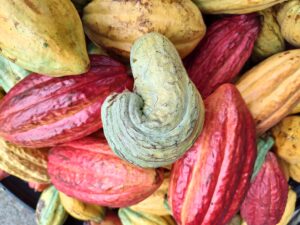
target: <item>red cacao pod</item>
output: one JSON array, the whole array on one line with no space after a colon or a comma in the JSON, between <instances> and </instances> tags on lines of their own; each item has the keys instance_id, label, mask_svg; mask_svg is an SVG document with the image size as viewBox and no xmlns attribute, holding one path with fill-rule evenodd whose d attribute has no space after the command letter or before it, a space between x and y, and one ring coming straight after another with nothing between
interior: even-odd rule
<instances>
[{"instance_id":1,"label":"red cacao pod","mask_svg":"<svg viewBox=\"0 0 300 225\"><path fill-rule=\"evenodd\" d=\"M189 57L185 61L187 71L191 79L197 87L203 98L205 98L209 95L221 85L228 82L231 82L235 76L237 76L243 66L252 53L252 50L260 28L260 24L259 20L255 14L250 14L246 15L241 15L225 17L215 22L209 27L205 37Z\"/></svg>"},{"instance_id":2,"label":"red cacao pod","mask_svg":"<svg viewBox=\"0 0 300 225\"><path fill-rule=\"evenodd\" d=\"M49 77L37 74L32 74L26 77L13 88L9 92L2 100L0 106L0 135L9 141L17 145L27 147L47 147L81 138L90 134L102 127L101 116L101 106L106 97L113 92L120 92L127 88L131 88L133 83L132 79L126 74L126 67L114 60L106 56L90 55L91 68L87 73L76 76L54 77Z\"/></svg>"},{"instance_id":3,"label":"red cacao pod","mask_svg":"<svg viewBox=\"0 0 300 225\"><path fill-rule=\"evenodd\" d=\"M284 212L286 206L288 194L288 184L283 173L280 168L275 155L271 152L268 152L266 159L263 165L258 174L251 185L249 189L241 207L241 214L242 218L246 221L247 225L272 225L277 224L280 220Z\"/></svg>"},{"instance_id":4,"label":"red cacao pod","mask_svg":"<svg viewBox=\"0 0 300 225\"><path fill-rule=\"evenodd\" d=\"M86 137L86 138L54 147L50 152L48 159L48 172L54 186L60 191L70 196L88 203L97 204L104 206L115 207L124 207L135 204L151 195L161 185L164 176L163 169L144 169L130 164L117 157L111 150L105 138Z\"/></svg>"},{"instance_id":5,"label":"red cacao pod","mask_svg":"<svg viewBox=\"0 0 300 225\"><path fill-rule=\"evenodd\" d=\"M252 117L244 101L235 86L231 84L224 84L205 100L206 116L204 127L202 132L193 146L183 157L174 164L171 174L171 181L169 189L169 204L172 210L173 215L179 224L184 225L209 225L216 224L220 225L227 224L230 220L237 212L249 186L254 164L256 157L255 125Z\"/></svg>"}]
</instances>

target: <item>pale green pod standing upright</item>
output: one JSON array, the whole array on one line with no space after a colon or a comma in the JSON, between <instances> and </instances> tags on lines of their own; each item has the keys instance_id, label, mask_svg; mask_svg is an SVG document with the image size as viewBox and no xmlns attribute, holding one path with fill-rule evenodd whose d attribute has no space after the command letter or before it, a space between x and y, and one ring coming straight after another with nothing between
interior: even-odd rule
<instances>
[{"instance_id":1,"label":"pale green pod standing upright","mask_svg":"<svg viewBox=\"0 0 300 225\"><path fill-rule=\"evenodd\" d=\"M255 62L260 61L270 56L283 51L285 50L285 42L280 30L279 24L277 23L276 18L273 14L273 12L272 8L268 8L268 9L258 12L261 17L261 30L257 39L254 46L252 57Z\"/></svg>"},{"instance_id":2,"label":"pale green pod standing upright","mask_svg":"<svg viewBox=\"0 0 300 225\"><path fill-rule=\"evenodd\" d=\"M0 87L1 85L4 90L6 92L7 92L20 81L28 75L30 74L30 72L17 65L4 57L0 55Z\"/></svg>"},{"instance_id":3,"label":"pale green pod standing upright","mask_svg":"<svg viewBox=\"0 0 300 225\"><path fill-rule=\"evenodd\" d=\"M42 192L36 208L36 219L37 225L63 225L68 216L68 215L60 201L59 194L57 190L54 186L50 186Z\"/></svg>"},{"instance_id":4,"label":"pale green pod standing upright","mask_svg":"<svg viewBox=\"0 0 300 225\"><path fill-rule=\"evenodd\" d=\"M197 89L190 80L175 47L165 36L154 32L145 35L138 39L134 44L131 50L130 62L133 75L135 80L133 93L128 91L118 94L114 93L107 98L103 104L101 113L104 131L105 135L110 146L115 153L120 157L136 165L143 167L158 167L171 164L184 154L193 144L202 129L204 117L204 108L202 99Z\"/></svg>"},{"instance_id":5,"label":"pale green pod standing upright","mask_svg":"<svg viewBox=\"0 0 300 225\"><path fill-rule=\"evenodd\" d=\"M277 14L277 19L281 29L281 32L284 38L291 44L297 47L300 47L300 0L292 0L284 3L279 6Z\"/></svg>"}]
</instances>

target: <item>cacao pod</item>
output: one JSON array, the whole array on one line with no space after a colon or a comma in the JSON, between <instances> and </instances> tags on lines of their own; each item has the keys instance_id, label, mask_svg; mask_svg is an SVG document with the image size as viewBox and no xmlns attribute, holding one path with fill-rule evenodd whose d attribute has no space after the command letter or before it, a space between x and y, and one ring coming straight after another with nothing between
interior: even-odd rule
<instances>
[{"instance_id":1,"label":"cacao pod","mask_svg":"<svg viewBox=\"0 0 300 225\"><path fill-rule=\"evenodd\" d=\"M46 183L48 184L43 183L29 182L28 184L30 188L31 188L36 192L41 192L48 188L50 185L51 184Z\"/></svg>"},{"instance_id":2,"label":"cacao pod","mask_svg":"<svg viewBox=\"0 0 300 225\"><path fill-rule=\"evenodd\" d=\"M134 93L126 91L120 94L111 94L105 101L101 110L101 114L104 132L109 144L114 152L121 158L141 167L158 167L171 164L183 155L192 145L201 131L203 125L204 115L204 106L200 95L194 84L190 81L179 56L173 44L165 37L157 33L151 33L145 35L137 40L134 44L131 50L131 65L132 71L135 81L134 85L136 89Z\"/></svg>"},{"instance_id":3,"label":"cacao pod","mask_svg":"<svg viewBox=\"0 0 300 225\"><path fill-rule=\"evenodd\" d=\"M6 172L0 169L0 181L1 181L7 177L11 175Z\"/></svg>"},{"instance_id":4,"label":"cacao pod","mask_svg":"<svg viewBox=\"0 0 300 225\"><path fill-rule=\"evenodd\" d=\"M289 181L290 175L289 168L289 164L285 161L282 159L278 157L277 158L278 162L281 169L284 174L287 181Z\"/></svg>"},{"instance_id":5,"label":"cacao pod","mask_svg":"<svg viewBox=\"0 0 300 225\"><path fill-rule=\"evenodd\" d=\"M92 221L90 221L84 222L84 225L122 225L122 224L117 214L113 211L108 211L104 219L100 223L96 223Z\"/></svg>"},{"instance_id":6,"label":"cacao pod","mask_svg":"<svg viewBox=\"0 0 300 225\"><path fill-rule=\"evenodd\" d=\"M47 161L48 149L32 149L19 147L10 143L6 141L0 137L0 168L8 173L21 179L30 182L49 183L49 179L47 171Z\"/></svg>"},{"instance_id":7,"label":"cacao pod","mask_svg":"<svg viewBox=\"0 0 300 225\"><path fill-rule=\"evenodd\" d=\"M187 56L196 46L203 37L206 29L201 13L195 4L190 0L176 0L158 1L146 0L142 1L114 0L94 0L85 7L83 15L83 22L85 31L89 38L95 43L103 47L109 51L129 59L131 47L136 39L150 32L158 32L169 38L173 43L182 57Z\"/></svg>"},{"instance_id":8,"label":"cacao pod","mask_svg":"<svg viewBox=\"0 0 300 225\"><path fill-rule=\"evenodd\" d=\"M290 114L295 114L300 113L300 103L299 103L295 106L297 107L294 107Z\"/></svg>"},{"instance_id":9,"label":"cacao pod","mask_svg":"<svg viewBox=\"0 0 300 225\"><path fill-rule=\"evenodd\" d=\"M73 217L79 220L83 220L84 221L88 220L96 222L101 222L105 216L106 210L104 207L96 205L85 203L74 198L72 198L68 196L61 192L59 192L59 195L61 203L67 212Z\"/></svg>"},{"instance_id":10,"label":"cacao pod","mask_svg":"<svg viewBox=\"0 0 300 225\"><path fill-rule=\"evenodd\" d=\"M285 212L284 210L283 217L282 215L280 222L276 225L287 225L292 216L292 215L295 210L296 201L297 197L296 193L290 188L288 192L288 197L287 202L285 208Z\"/></svg>"},{"instance_id":11,"label":"cacao pod","mask_svg":"<svg viewBox=\"0 0 300 225\"><path fill-rule=\"evenodd\" d=\"M23 68L32 71L43 74L47 74L53 76L57 76L81 74L87 71L89 66L89 61L86 49L84 34L79 15L70 0L32 0L20 1L12 0L10 1L5 1L1 4L0 15L1 20L0 27L1 36L0 37L0 53Z\"/></svg>"},{"instance_id":12,"label":"cacao pod","mask_svg":"<svg viewBox=\"0 0 300 225\"><path fill-rule=\"evenodd\" d=\"M264 138L259 138L257 142L257 157L254 166L254 168L252 176L252 180L254 179L261 168L265 160L265 158L267 154L267 152L271 149L274 144L274 139L271 137L268 137Z\"/></svg>"},{"instance_id":13,"label":"cacao pod","mask_svg":"<svg viewBox=\"0 0 300 225\"><path fill-rule=\"evenodd\" d=\"M235 86L231 84L223 84L212 94L205 100L206 114L203 131L191 149L173 165L169 190L169 203L172 209L173 215L178 223L184 225L209 225L214 224L223 225L228 223L237 212L249 186L256 155L255 125L250 113L244 101Z\"/></svg>"},{"instance_id":14,"label":"cacao pod","mask_svg":"<svg viewBox=\"0 0 300 225\"><path fill-rule=\"evenodd\" d=\"M200 8L201 12L208 14L242 14L259 11L270 7L281 2L288 1L286 0L254 0L256 1L248 0L234 0L236 1L228 0L193 0L198 7Z\"/></svg>"},{"instance_id":15,"label":"cacao pod","mask_svg":"<svg viewBox=\"0 0 300 225\"><path fill-rule=\"evenodd\" d=\"M112 92L120 92L127 88L132 88L132 79L126 73L126 67L106 56L91 55L90 57L92 66L88 73L76 76L70 76L55 78L37 74L32 74L28 76L16 85L3 99L0 104L0 135L9 141L17 145L34 148L35 147L47 147L74 140L88 135L96 131L102 127L101 116L101 106L105 98Z\"/></svg>"},{"instance_id":16,"label":"cacao pod","mask_svg":"<svg viewBox=\"0 0 300 225\"><path fill-rule=\"evenodd\" d=\"M257 135L259 136L279 122L282 119L292 110L299 101L300 97L300 81L299 77L300 73L300 50L292 50L276 54L265 60L244 74L238 82L237 86L253 116L257 126L256 127Z\"/></svg>"},{"instance_id":17,"label":"cacao pod","mask_svg":"<svg viewBox=\"0 0 300 225\"><path fill-rule=\"evenodd\" d=\"M298 164L289 164L288 168L289 170L289 174L292 179L298 182L300 182L300 163L296 163Z\"/></svg>"},{"instance_id":18,"label":"cacao pod","mask_svg":"<svg viewBox=\"0 0 300 225\"><path fill-rule=\"evenodd\" d=\"M21 80L27 76L30 72L22 68L4 57L0 55L0 84L4 90L6 92L7 92Z\"/></svg>"},{"instance_id":19,"label":"cacao pod","mask_svg":"<svg viewBox=\"0 0 300 225\"><path fill-rule=\"evenodd\" d=\"M275 139L275 143L276 149L275 147L276 154L287 162L291 164L295 164L300 163L300 116L289 116L280 121L279 124L272 129L272 133Z\"/></svg>"},{"instance_id":20,"label":"cacao pod","mask_svg":"<svg viewBox=\"0 0 300 225\"><path fill-rule=\"evenodd\" d=\"M173 220L171 216L161 216L150 214L145 213L137 212L131 209L127 208L120 208L118 212L120 218L123 225L176 225L175 221Z\"/></svg>"},{"instance_id":21,"label":"cacao pod","mask_svg":"<svg viewBox=\"0 0 300 225\"><path fill-rule=\"evenodd\" d=\"M255 62L260 61L274 54L281 52L285 50L285 42L280 31L280 28L278 24L271 8L258 12L261 17L261 30L255 43L252 55L252 58Z\"/></svg>"},{"instance_id":22,"label":"cacao pod","mask_svg":"<svg viewBox=\"0 0 300 225\"><path fill-rule=\"evenodd\" d=\"M255 14L250 14L248 15L241 15L226 17L219 20L214 23L209 27L206 35L191 55L186 59L185 63L189 76L196 86L204 99L208 96L218 87L224 83L231 82L238 74L251 54L255 41L259 31L259 20Z\"/></svg>"},{"instance_id":23,"label":"cacao pod","mask_svg":"<svg viewBox=\"0 0 300 225\"><path fill-rule=\"evenodd\" d=\"M291 44L297 47L300 47L300 23L299 19L300 15L300 1L298 0L290 0L280 5L277 12L277 19L281 29L281 32L284 38Z\"/></svg>"},{"instance_id":24,"label":"cacao pod","mask_svg":"<svg viewBox=\"0 0 300 225\"><path fill-rule=\"evenodd\" d=\"M170 213L164 205L165 198L167 195L168 190L170 182L170 173L166 173L165 176L164 180L162 184L159 188L159 189L155 191L152 195L137 204L130 207L132 210L137 211L143 213L152 214L160 216L165 215L169 215Z\"/></svg>"},{"instance_id":25,"label":"cacao pod","mask_svg":"<svg viewBox=\"0 0 300 225\"><path fill-rule=\"evenodd\" d=\"M288 185L285 178L283 173L280 168L275 156L272 152L268 152L266 159L261 169L256 177L252 183L243 202L241 206L241 214L242 218L246 221L247 225L272 225L277 224L280 220L284 212L285 207L287 202L288 190Z\"/></svg>"},{"instance_id":26,"label":"cacao pod","mask_svg":"<svg viewBox=\"0 0 300 225\"><path fill-rule=\"evenodd\" d=\"M36 219L37 225L63 225L68 216L68 215L63 206L61 205L58 192L53 185L44 190L42 193L37 204L36 211Z\"/></svg>"},{"instance_id":27,"label":"cacao pod","mask_svg":"<svg viewBox=\"0 0 300 225\"><path fill-rule=\"evenodd\" d=\"M123 207L133 205L143 200L152 194L160 186L163 181L163 169L143 169L132 165L118 158L110 149L104 137L94 138L88 137L83 139L60 145L51 149L48 161L48 171L52 182L59 191L63 192L69 196L88 203L112 207Z\"/></svg>"},{"instance_id":28,"label":"cacao pod","mask_svg":"<svg viewBox=\"0 0 300 225\"><path fill-rule=\"evenodd\" d=\"M236 215L235 215L227 225L241 225L241 221L242 223L241 218L238 214Z\"/></svg>"},{"instance_id":29,"label":"cacao pod","mask_svg":"<svg viewBox=\"0 0 300 225\"><path fill-rule=\"evenodd\" d=\"M101 47L100 46L96 46L94 43L90 42L88 45L88 53L91 54L104 55L108 55L105 50Z\"/></svg>"}]
</instances>

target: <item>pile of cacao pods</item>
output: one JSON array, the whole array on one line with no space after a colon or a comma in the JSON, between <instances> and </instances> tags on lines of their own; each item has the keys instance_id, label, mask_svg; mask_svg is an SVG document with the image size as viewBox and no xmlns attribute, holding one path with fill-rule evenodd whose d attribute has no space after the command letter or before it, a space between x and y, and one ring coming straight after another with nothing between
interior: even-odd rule
<instances>
[{"instance_id":1,"label":"pile of cacao pods","mask_svg":"<svg viewBox=\"0 0 300 225\"><path fill-rule=\"evenodd\" d=\"M63 225L69 214L87 225L247 225L296 225L300 219L300 212L296 206L297 194L300 195L300 80L300 0L104 0L11 0L1 2L0 13L0 84L3 89L0 104L0 166L2 179L11 174L29 183L30 187L42 192L36 208L36 221L38 225Z\"/></svg>"}]
</instances>

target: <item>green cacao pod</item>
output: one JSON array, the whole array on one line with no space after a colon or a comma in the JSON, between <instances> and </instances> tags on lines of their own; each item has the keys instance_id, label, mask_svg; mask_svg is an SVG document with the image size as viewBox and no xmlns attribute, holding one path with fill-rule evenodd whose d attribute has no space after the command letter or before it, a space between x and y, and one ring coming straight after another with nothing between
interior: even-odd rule
<instances>
[{"instance_id":1,"label":"green cacao pod","mask_svg":"<svg viewBox=\"0 0 300 225\"><path fill-rule=\"evenodd\" d=\"M196 87L190 80L185 70L179 55L174 46L167 38L160 34L154 32L145 35L137 40L134 44L131 50L131 66L134 79L135 93L127 91L120 94L115 93L107 97L101 109L101 114L105 136L112 150L121 158L141 167L158 167L171 164L179 158L192 146L202 129L204 117L204 107L202 99Z\"/></svg>"},{"instance_id":2,"label":"green cacao pod","mask_svg":"<svg viewBox=\"0 0 300 225\"><path fill-rule=\"evenodd\" d=\"M81 74L87 71L89 66L89 61L86 49L84 33L79 15L70 0L29 0L23 1L11 0L1 2L0 15L0 53L21 67L30 71L53 76L57 76Z\"/></svg>"},{"instance_id":3,"label":"green cacao pod","mask_svg":"<svg viewBox=\"0 0 300 225\"><path fill-rule=\"evenodd\" d=\"M135 40L147 33L154 32L158 32L169 38L173 43L182 57L187 56L196 46L203 37L206 29L201 13L195 4L190 0L166 0L162 1L158 0L145 0L141 1L125 0L94 0L84 8L83 19L84 28L86 33L91 40L111 52L129 59L131 47Z\"/></svg>"},{"instance_id":4,"label":"green cacao pod","mask_svg":"<svg viewBox=\"0 0 300 225\"><path fill-rule=\"evenodd\" d=\"M21 80L31 73L30 72L17 65L4 57L0 55L0 84L4 90L6 92L7 92Z\"/></svg>"},{"instance_id":5,"label":"green cacao pod","mask_svg":"<svg viewBox=\"0 0 300 225\"><path fill-rule=\"evenodd\" d=\"M93 42L91 42L89 43L87 49L88 47L88 53L91 54L104 55L108 55L105 50L101 47L100 46L96 46Z\"/></svg>"},{"instance_id":6,"label":"green cacao pod","mask_svg":"<svg viewBox=\"0 0 300 225\"><path fill-rule=\"evenodd\" d=\"M160 216L149 214L138 212L128 208L120 208L118 212L118 214L120 218L123 225L176 225L175 221L173 220L171 216Z\"/></svg>"},{"instance_id":7,"label":"green cacao pod","mask_svg":"<svg viewBox=\"0 0 300 225\"><path fill-rule=\"evenodd\" d=\"M56 190L54 186L50 186L42 192L42 193L37 204L36 211L36 219L37 225L63 225L68 215L64 208L60 202L59 194L57 190Z\"/></svg>"},{"instance_id":8,"label":"green cacao pod","mask_svg":"<svg viewBox=\"0 0 300 225\"><path fill-rule=\"evenodd\" d=\"M297 47L300 47L300 19L299 21L300 15L300 1L298 0L292 0L291 1L287 1L287 2L282 4L278 9L277 15L277 19L279 23L283 37L291 44Z\"/></svg>"},{"instance_id":9,"label":"green cacao pod","mask_svg":"<svg viewBox=\"0 0 300 225\"><path fill-rule=\"evenodd\" d=\"M286 0L257 0L253 1L245 0L233 0L235 1L229 0L193 0L198 6L202 12L209 14L242 14L259 11L270 7L281 2L288 1Z\"/></svg>"},{"instance_id":10,"label":"green cacao pod","mask_svg":"<svg viewBox=\"0 0 300 225\"><path fill-rule=\"evenodd\" d=\"M284 39L280 31L280 28L273 13L272 7L267 9L259 12L259 15L261 15L261 30L257 39L255 43L253 51L252 58L255 61L260 61L272 55L285 50L285 44Z\"/></svg>"}]
</instances>

